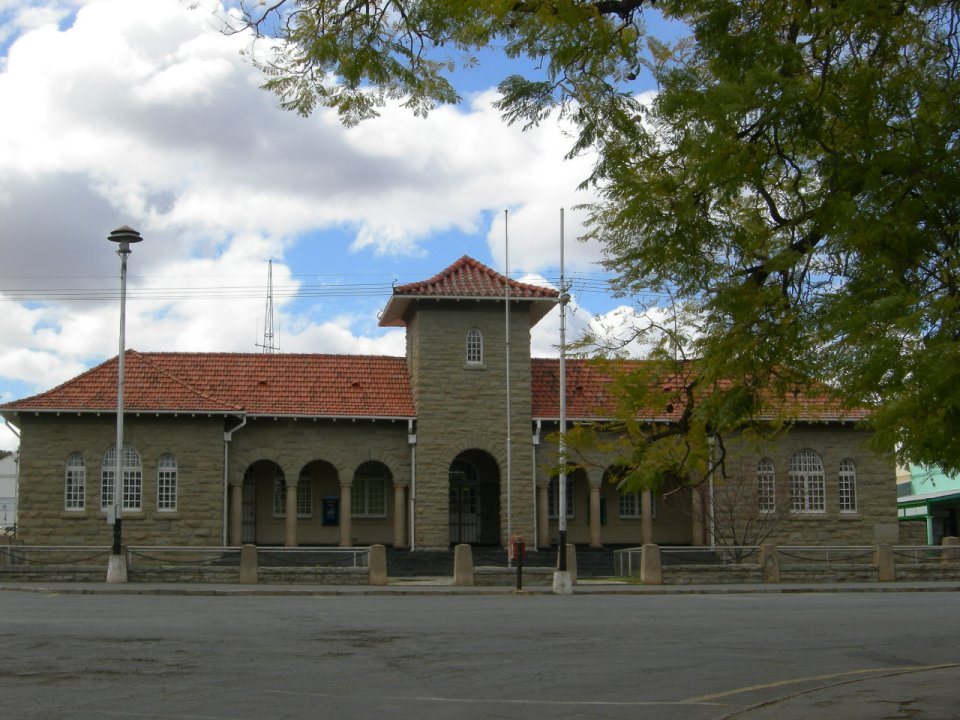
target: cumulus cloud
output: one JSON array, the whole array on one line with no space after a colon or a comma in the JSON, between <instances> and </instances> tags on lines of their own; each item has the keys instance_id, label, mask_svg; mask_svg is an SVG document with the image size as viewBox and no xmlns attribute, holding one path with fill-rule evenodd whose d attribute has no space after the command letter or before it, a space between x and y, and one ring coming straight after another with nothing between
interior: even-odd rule
<instances>
[{"instance_id":1,"label":"cumulus cloud","mask_svg":"<svg viewBox=\"0 0 960 720\"><path fill-rule=\"evenodd\" d=\"M588 171L588 159L563 161L571 141L561 126L550 122L528 133L504 123L493 106L494 91L476 92L461 107L443 107L421 120L399 107L384 108L381 118L345 129L332 113L319 111L307 119L277 109L277 99L259 88L264 79L242 56L251 38L219 34L215 17L224 8L211 0L193 4L174 0L0 0L0 195L4 260L0 281L0 397L45 390L116 353L118 261L105 239L111 228L128 223L145 236L130 258L128 346L143 350L254 350L263 328L266 260L274 257L274 280L288 291L277 299L277 313L284 316L283 350L403 354L402 333L377 329L353 307L318 316L293 299L303 271L286 260L309 245L313 266L323 267L325 255L347 256L359 268L372 259L441 257L433 273L463 253L447 248L450 238L474 237L486 245L496 267L503 268L503 208L509 208L511 266L541 273L557 263L560 207L567 207L567 268L594 270L600 249L577 241L583 220L571 207L590 199L575 190ZM534 348L549 355L555 321L547 318L535 332ZM572 336L593 317L582 308L570 318Z\"/></svg>"}]
</instances>

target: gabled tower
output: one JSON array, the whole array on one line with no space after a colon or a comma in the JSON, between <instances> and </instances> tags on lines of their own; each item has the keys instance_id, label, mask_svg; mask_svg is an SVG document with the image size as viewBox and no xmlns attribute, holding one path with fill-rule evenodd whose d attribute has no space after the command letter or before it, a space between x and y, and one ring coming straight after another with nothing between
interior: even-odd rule
<instances>
[{"instance_id":1,"label":"gabled tower","mask_svg":"<svg viewBox=\"0 0 960 720\"><path fill-rule=\"evenodd\" d=\"M552 289L515 282L466 255L439 274L424 281L397 286L380 319L381 326L406 326L406 354L417 417L413 540L417 548L443 548L461 542L486 545L506 545L508 529L532 539L534 526L534 495L531 444L531 394L530 329L556 304L558 293ZM510 302L510 405L511 471L507 473L507 282Z\"/></svg>"}]
</instances>

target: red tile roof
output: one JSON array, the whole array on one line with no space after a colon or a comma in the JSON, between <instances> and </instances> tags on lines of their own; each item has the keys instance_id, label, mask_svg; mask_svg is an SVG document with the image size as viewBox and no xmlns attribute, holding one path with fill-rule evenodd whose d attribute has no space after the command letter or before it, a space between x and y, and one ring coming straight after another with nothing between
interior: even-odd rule
<instances>
[{"instance_id":1,"label":"red tile roof","mask_svg":"<svg viewBox=\"0 0 960 720\"><path fill-rule=\"evenodd\" d=\"M643 361L620 361L605 363L579 359L566 360L566 416L571 419L601 420L615 417L616 399L609 393L609 386L614 376L623 371L637 370ZM560 415L559 360L534 358L531 363L532 399L532 416L541 419L558 419ZM830 422L863 420L868 416L869 410L865 408L846 409L825 392L817 395L800 395L789 400L789 408L797 419L805 421ZM652 408L644 415L651 420L668 421L680 419L683 411L682 378L672 377L663 382L664 397L662 407Z\"/></svg>"},{"instance_id":2,"label":"red tile roof","mask_svg":"<svg viewBox=\"0 0 960 720\"><path fill-rule=\"evenodd\" d=\"M414 418L416 414L405 358L398 357L304 354L167 353L144 353L128 350L125 357L125 409L132 412L240 414L315 417ZM117 358L112 359L49 391L0 406L4 412L115 412L116 404ZM608 389L613 374L620 370L637 369L638 361L622 361L611 365L572 359L567 361L567 416L570 420L614 418L616 403ZM532 389L532 417L540 419L559 419L559 359L531 359ZM794 401L798 419L820 421L860 420L868 415L865 409L847 411L825 396L799 397ZM648 418L665 421L678 419L683 409L677 382L665 381L663 407L650 409Z\"/></svg>"},{"instance_id":3,"label":"red tile roof","mask_svg":"<svg viewBox=\"0 0 960 720\"><path fill-rule=\"evenodd\" d=\"M431 298L486 299L501 300L505 298L505 285L509 284L510 298L536 301L537 307L532 318L533 323L543 317L556 302L558 291L550 288L520 282L510 279L472 258L465 255L448 267L429 279L397 286L393 290L393 295L381 315L380 324L384 326L398 326L404 324L403 316L411 301L418 298Z\"/></svg>"},{"instance_id":4,"label":"red tile roof","mask_svg":"<svg viewBox=\"0 0 960 720\"><path fill-rule=\"evenodd\" d=\"M145 353L129 350L125 356L124 407L128 411L159 412L244 413L255 415L289 415L305 417L372 417L411 418L415 415L405 359L397 357L298 354ZM0 406L6 411L116 411L117 359L114 358L47 392Z\"/></svg>"}]
</instances>

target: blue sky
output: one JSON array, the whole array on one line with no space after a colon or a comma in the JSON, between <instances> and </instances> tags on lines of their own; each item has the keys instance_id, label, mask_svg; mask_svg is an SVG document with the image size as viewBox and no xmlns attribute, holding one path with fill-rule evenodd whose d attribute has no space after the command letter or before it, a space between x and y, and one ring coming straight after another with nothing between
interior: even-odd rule
<instances>
[{"instance_id":1,"label":"blue sky","mask_svg":"<svg viewBox=\"0 0 960 720\"><path fill-rule=\"evenodd\" d=\"M505 125L491 105L505 66L492 48L480 69L453 75L464 102L417 119L401 108L386 108L379 119L345 129L330 112L319 111L307 119L277 109L277 99L258 88L263 79L242 55L251 39L217 33L213 16L222 6L209 0L0 0L0 315L0 402L47 390L117 353L119 261L106 237L112 229L127 223L144 236L129 260L127 347L145 351L205 351L257 352L263 340L268 261L273 260L274 331L282 351L402 355L403 332L376 326L392 283L425 279L466 254L504 271L504 210L509 210L510 276L556 284L559 272L560 208L566 208L566 262L575 300L571 337L591 326L618 326L632 318L629 300L612 299L604 290L599 247L578 243L584 215L570 208L592 199L575 189L590 168L590 158L563 161L571 140L555 122L529 132ZM532 334L535 355L556 354L558 320L555 314L542 321ZM16 448L16 436L0 425L0 449Z\"/></svg>"}]
</instances>

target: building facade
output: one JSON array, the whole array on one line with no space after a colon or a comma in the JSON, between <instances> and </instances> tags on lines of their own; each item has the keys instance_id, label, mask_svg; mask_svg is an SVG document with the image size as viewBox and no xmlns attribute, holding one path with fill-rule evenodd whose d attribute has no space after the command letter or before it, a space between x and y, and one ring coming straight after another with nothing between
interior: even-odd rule
<instances>
[{"instance_id":1,"label":"building facade","mask_svg":"<svg viewBox=\"0 0 960 720\"><path fill-rule=\"evenodd\" d=\"M122 507L124 542L134 545L391 545L398 548L442 549L458 543L504 546L513 533L528 537L528 546L546 547L556 542L559 502L554 438L559 425L559 361L530 357L530 329L557 304L556 291L510 280L466 256L429 280L396 287L380 318L381 325L406 328L406 357L305 354L126 353ZM768 538L785 544L861 544L897 540L894 460L869 450L854 417L823 404L770 444L734 442L730 460L736 485L749 488L747 513L772 523ZM114 500L117 359L113 359L47 392L0 406L0 414L20 432L19 537L28 544L109 544L105 510ZM568 540L582 545L703 544L725 537L720 500L734 496L730 482L662 494L621 492L614 481L616 469L601 462L575 469L567 483ZM572 423L603 420L605 375L595 365L579 360L567 362L567 413Z\"/></svg>"}]
</instances>

